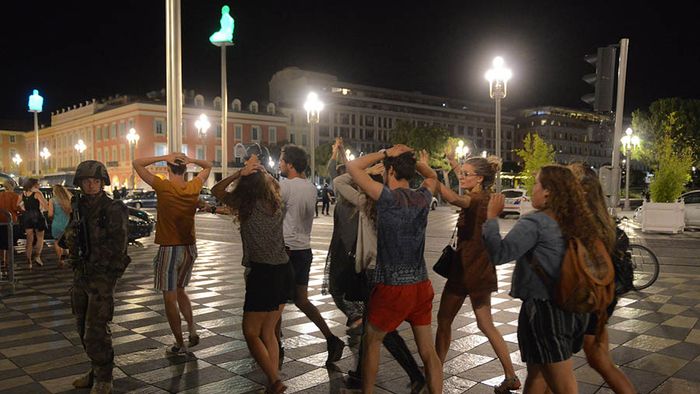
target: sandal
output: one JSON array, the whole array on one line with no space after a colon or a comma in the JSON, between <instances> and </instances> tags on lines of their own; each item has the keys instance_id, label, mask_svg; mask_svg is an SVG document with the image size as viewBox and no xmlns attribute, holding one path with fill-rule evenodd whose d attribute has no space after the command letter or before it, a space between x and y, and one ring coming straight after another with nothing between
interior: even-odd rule
<instances>
[{"instance_id":1,"label":"sandal","mask_svg":"<svg viewBox=\"0 0 700 394\"><path fill-rule=\"evenodd\" d=\"M275 381L275 382L268 386L265 392L267 394L281 394L285 392L287 388L287 386L283 384L281 380L279 379Z\"/></svg>"},{"instance_id":2,"label":"sandal","mask_svg":"<svg viewBox=\"0 0 700 394\"><path fill-rule=\"evenodd\" d=\"M497 394L503 394L510 393L511 390L517 390L521 388L521 383L517 375L512 377L505 377L501 384L494 387L494 392Z\"/></svg>"}]
</instances>

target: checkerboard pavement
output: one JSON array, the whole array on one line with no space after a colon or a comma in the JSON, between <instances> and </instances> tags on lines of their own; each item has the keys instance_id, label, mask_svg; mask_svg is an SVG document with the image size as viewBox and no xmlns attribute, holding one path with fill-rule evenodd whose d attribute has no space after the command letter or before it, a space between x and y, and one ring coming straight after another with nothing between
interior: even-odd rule
<instances>
[{"instance_id":1,"label":"checkerboard pavement","mask_svg":"<svg viewBox=\"0 0 700 394\"><path fill-rule=\"evenodd\" d=\"M243 269L240 265L240 238L232 233L230 242L198 240L199 256L188 291L193 303L195 319L200 327L201 342L185 357L165 357L165 347L173 340L164 313L161 295L153 290L151 262L156 250L151 237L142 248L129 247L133 262L117 286L115 314L112 326L115 354L114 392L158 393L163 392L245 393L262 391L265 377L248 353L241 331L242 309L244 293ZM70 309L68 292L72 275L70 271L58 269L49 249L44 254L45 266L29 272L20 262L15 286L0 283L0 392L32 393L85 392L72 389L71 381L88 370L89 364L78 339ZM655 285L640 293L630 293L621 299L609 325L613 359L631 379L640 393L687 393L700 391L700 275L662 273ZM283 314L285 357L282 373L288 392L327 393L345 392L347 371L356 367L357 347L347 347L336 369L325 369L326 343L319 331L294 305L288 305ZM502 369L485 336L480 333L470 306L466 303L455 320L451 347L444 368L446 393L490 393L503 377ZM329 297L320 293L330 220L322 217L316 221L313 240L314 260L309 287L310 299L319 309L334 333L348 342L344 326L345 318ZM493 317L509 348L519 376L523 382L526 372L518 351L516 329L520 302L507 296L512 268L510 264L498 268L499 288L492 301ZM409 379L384 349L381 358L376 391L380 393L408 393ZM431 216L426 254L428 263L436 259L454 224L454 211L447 211ZM575 373L582 393L609 393L602 380L587 364L583 352L574 356ZM399 329L420 365L415 343L408 325L404 324ZM431 273L436 294L440 294L445 280ZM433 314L437 314L439 296L435 297Z\"/></svg>"}]
</instances>

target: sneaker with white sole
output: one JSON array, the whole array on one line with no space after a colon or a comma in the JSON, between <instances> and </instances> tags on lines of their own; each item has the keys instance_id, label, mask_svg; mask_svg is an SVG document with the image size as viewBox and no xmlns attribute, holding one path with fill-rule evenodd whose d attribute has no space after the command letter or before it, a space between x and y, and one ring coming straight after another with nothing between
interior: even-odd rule
<instances>
[{"instance_id":1,"label":"sneaker with white sole","mask_svg":"<svg viewBox=\"0 0 700 394\"><path fill-rule=\"evenodd\" d=\"M175 344L171 346L167 348L166 347L166 352L168 355L185 356L187 355L187 348L185 345L179 346Z\"/></svg>"}]
</instances>

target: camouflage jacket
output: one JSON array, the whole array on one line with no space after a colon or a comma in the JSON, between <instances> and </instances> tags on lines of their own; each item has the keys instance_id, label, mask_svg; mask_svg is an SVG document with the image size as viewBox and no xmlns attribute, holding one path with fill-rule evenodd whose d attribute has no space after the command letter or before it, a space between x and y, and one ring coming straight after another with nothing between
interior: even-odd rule
<instances>
[{"instance_id":1,"label":"camouflage jacket","mask_svg":"<svg viewBox=\"0 0 700 394\"><path fill-rule=\"evenodd\" d=\"M111 199L103 192L95 196L81 196L78 203L81 224L76 219L77 215L71 214L71 218L65 232L66 244L70 252L70 260L74 269L85 275L91 276L97 274L120 278L130 261L127 254L128 236L128 209L123 202Z\"/></svg>"}]
</instances>

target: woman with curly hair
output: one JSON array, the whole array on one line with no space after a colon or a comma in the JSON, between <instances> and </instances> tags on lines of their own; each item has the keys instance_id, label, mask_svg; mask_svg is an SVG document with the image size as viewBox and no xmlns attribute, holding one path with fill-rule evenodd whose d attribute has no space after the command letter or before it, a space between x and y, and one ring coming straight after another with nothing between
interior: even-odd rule
<instances>
[{"instance_id":1,"label":"woman with curly hair","mask_svg":"<svg viewBox=\"0 0 700 394\"><path fill-rule=\"evenodd\" d=\"M603 190L595 172L589 167L579 163L575 163L568 166L576 176L584 191L588 205L594 216L597 229L610 255L614 256L619 253L624 253L628 248L629 240L624 232L616 227L613 217L608 213ZM610 354L607 327L602 325L601 331L597 333L597 318L596 314L591 314L588 326L584 336L583 348L589 365L600 374L611 389L616 393L636 393L635 388L629 379L614 363ZM611 317L617 303L616 297L607 309L608 317Z\"/></svg>"},{"instance_id":2,"label":"woman with curly hair","mask_svg":"<svg viewBox=\"0 0 700 394\"><path fill-rule=\"evenodd\" d=\"M502 383L494 388L496 393L506 393L520 388L521 384L516 374L509 354L509 350L501 334L494 325L491 309L491 293L498 290L496 271L490 260L482 239L482 226L486 219L486 211L496 174L500 169L500 160L493 155L488 158L476 157L469 158L466 162L460 165L455 159L453 148L447 151L447 157L459 180L459 187L467 191L466 195L459 195L443 184L440 184L440 193L443 199L451 204L461 208L457 224L457 253L459 260L452 263L449 269L448 278L442 293L438 315L438 325L436 337L436 348L439 359L444 363L451 341L452 323L468 295L469 297L479 330L485 334L494 350L505 372L505 377Z\"/></svg>"},{"instance_id":3,"label":"woman with curly hair","mask_svg":"<svg viewBox=\"0 0 700 394\"><path fill-rule=\"evenodd\" d=\"M251 354L267 377L269 383L267 393L283 393L286 387L279 378L279 351L275 328L287 300L292 299L293 279L284 245L282 226L282 205L278 183L259 162L257 155L253 154L247 161L243 169L217 183L211 190L214 195L231 209L235 221L239 224L243 250L242 264L246 267L246 289L242 327L246 342ZM226 190L229 185L235 181L232 191Z\"/></svg>"},{"instance_id":4,"label":"woman with curly hair","mask_svg":"<svg viewBox=\"0 0 700 394\"><path fill-rule=\"evenodd\" d=\"M524 387L524 393L545 392L547 386L555 393L576 393L578 389L573 370L571 356L582 348L584 334L588 321L588 315L567 312L559 308L553 301L548 288L543 280L531 267L531 261L536 260L546 275L554 282L558 280L566 247L566 237L577 237L586 245L592 245L601 238L593 215L587 204L584 192L575 176L568 168L557 165L546 165L537 174L532 194L532 204L537 211L521 218L504 238L500 236L497 218L504 208L504 195L498 194L492 195L487 208L487 219L483 226L483 238L493 264L498 265L516 260L512 278L511 296L523 300L519 315L517 334L522 361L526 362L528 375Z\"/></svg>"}]
</instances>

